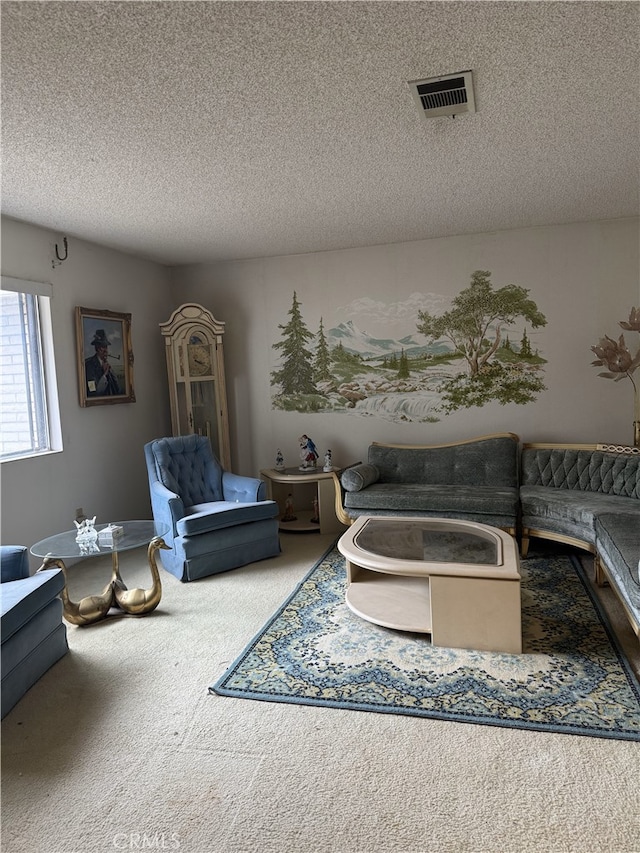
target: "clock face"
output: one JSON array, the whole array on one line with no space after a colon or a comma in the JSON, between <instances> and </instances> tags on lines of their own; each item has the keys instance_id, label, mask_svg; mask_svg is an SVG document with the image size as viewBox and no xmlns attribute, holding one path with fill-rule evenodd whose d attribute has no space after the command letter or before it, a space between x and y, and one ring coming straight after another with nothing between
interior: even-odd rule
<instances>
[{"instance_id":1,"label":"clock face","mask_svg":"<svg viewBox=\"0 0 640 853\"><path fill-rule=\"evenodd\" d=\"M193 344L188 346L188 363L190 376L200 376L210 374L212 371L211 350L210 346L201 344Z\"/></svg>"}]
</instances>

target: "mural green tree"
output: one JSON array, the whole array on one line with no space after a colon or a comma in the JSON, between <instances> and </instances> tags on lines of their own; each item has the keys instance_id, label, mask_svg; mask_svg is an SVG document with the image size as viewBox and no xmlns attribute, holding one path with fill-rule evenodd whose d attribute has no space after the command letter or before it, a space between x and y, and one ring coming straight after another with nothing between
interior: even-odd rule
<instances>
[{"instance_id":1,"label":"mural green tree","mask_svg":"<svg viewBox=\"0 0 640 853\"><path fill-rule=\"evenodd\" d=\"M503 333L521 317L534 329L546 325L546 318L539 310L535 302L529 298L527 289L513 284L494 290L490 280L491 272L478 270L472 274L470 286L460 292L453 301L451 310L437 317L427 312L419 312L418 331L434 340L445 338L450 341L456 353L463 357L468 367L468 375L461 374L442 385L442 409L449 412L462 407L481 406L493 399L503 404L510 402L521 404L531 402L544 387L541 378L535 374L543 359L532 355L528 338L525 330L518 362L503 365L491 359L503 345Z\"/></svg>"},{"instance_id":2,"label":"mural green tree","mask_svg":"<svg viewBox=\"0 0 640 853\"><path fill-rule=\"evenodd\" d=\"M410 376L410 372L408 358L403 348L400 356L398 368L397 379L406 379Z\"/></svg>"},{"instance_id":3,"label":"mural green tree","mask_svg":"<svg viewBox=\"0 0 640 853\"><path fill-rule=\"evenodd\" d=\"M323 320L321 316L320 321L319 330L316 337L316 350L314 364L314 377L316 382L330 381L332 379L331 370L331 355L324 331Z\"/></svg>"},{"instance_id":4,"label":"mural green tree","mask_svg":"<svg viewBox=\"0 0 640 853\"><path fill-rule=\"evenodd\" d=\"M273 344L273 348L281 352L283 359L282 368L271 373L272 383L280 385L282 395L311 394L315 392L312 363L313 355L308 346L315 336L308 330L303 319L295 290L293 296L292 306L288 313L291 319L284 325L280 324L278 328L282 330L282 340Z\"/></svg>"},{"instance_id":5,"label":"mural green tree","mask_svg":"<svg viewBox=\"0 0 640 853\"><path fill-rule=\"evenodd\" d=\"M521 316L534 328L546 325L546 319L533 300L528 298L528 289L511 284L494 291L490 281L491 273L487 271L477 271L472 274L470 286L460 292L453 301L451 310L437 317L426 312L419 311L418 331L434 340L447 338L467 362L471 376L477 375L489 361L501 344L503 328L511 325Z\"/></svg>"}]
</instances>

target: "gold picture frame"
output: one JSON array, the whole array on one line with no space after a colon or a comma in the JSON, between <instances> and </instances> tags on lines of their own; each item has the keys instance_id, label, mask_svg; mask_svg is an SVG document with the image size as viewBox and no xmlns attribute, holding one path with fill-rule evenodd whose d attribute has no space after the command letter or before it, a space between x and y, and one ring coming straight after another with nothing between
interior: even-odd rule
<instances>
[{"instance_id":1,"label":"gold picture frame","mask_svg":"<svg viewBox=\"0 0 640 853\"><path fill-rule=\"evenodd\" d=\"M133 383L133 354L131 340L131 314L77 307L75 311L79 392L80 407L84 407L135 402Z\"/></svg>"}]
</instances>

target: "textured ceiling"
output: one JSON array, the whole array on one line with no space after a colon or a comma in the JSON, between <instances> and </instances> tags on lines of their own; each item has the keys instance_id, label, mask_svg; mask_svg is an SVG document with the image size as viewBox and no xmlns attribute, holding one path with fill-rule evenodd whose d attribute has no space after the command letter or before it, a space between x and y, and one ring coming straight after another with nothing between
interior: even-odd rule
<instances>
[{"instance_id":1,"label":"textured ceiling","mask_svg":"<svg viewBox=\"0 0 640 853\"><path fill-rule=\"evenodd\" d=\"M169 264L298 253L527 226L638 215L639 206L640 6L635 2L468 2L2 2L2 201L4 214ZM474 71L477 114L426 120L419 112L406 81L467 70Z\"/></svg>"}]
</instances>

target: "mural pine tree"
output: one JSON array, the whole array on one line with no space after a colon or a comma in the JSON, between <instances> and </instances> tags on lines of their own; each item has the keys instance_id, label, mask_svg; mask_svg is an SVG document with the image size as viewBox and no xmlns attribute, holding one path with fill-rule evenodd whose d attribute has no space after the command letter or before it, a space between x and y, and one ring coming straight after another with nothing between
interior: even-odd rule
<instances>
[{"instance_id":1,"label":"mural pine tree","mask_svg":"<svg viewBox=\"0 0 640 853\"><path fill-rule=\"evenodd\" d=\"M287 324L278 326L282 331L282 340L272 346L281 352L283 359L283 363L281 369L271 374L273 382L279 384L284 395L307 394L312 394L316 391L313 379L312 354L307 345L313 340L314 336L307 328L302 317L296 292L294 290L292 306L289 312L291 318Z\"/></svg>"},{"instance_id":2,"label":"mural pine tree","mask_svg":"<svg viewBox=\"0 0 640 853\"><path fill-rule=\"evenodd\" d=\"M408 358L404 350L402 350L399 362L397 378L404 379L408 378L410 374Z\"/></svg>"},{"instance_id":3,"label":"mural pine tree","mask_svg":"<svg viewBox=\"0 0 640 853\"><path fill-rule=\"evenodd\" d=\"M330 368L331 364L331 357L328 345L324 331L323 320L321 316L317 340L316 351L314 365L314 377L316 382L329 381L332 379Z\"/></svg>"},{"instance_id":4,"label":"mural pine tree","mask_svg":"<svg viewBox=\"0 0 640 853\"><path fill-rule=\"evenodd\" d=\"M522 337L520 351L521 355L525 357L530 357L532 354L529 340L525 329Z\"/></svg>"}]
</instances>

